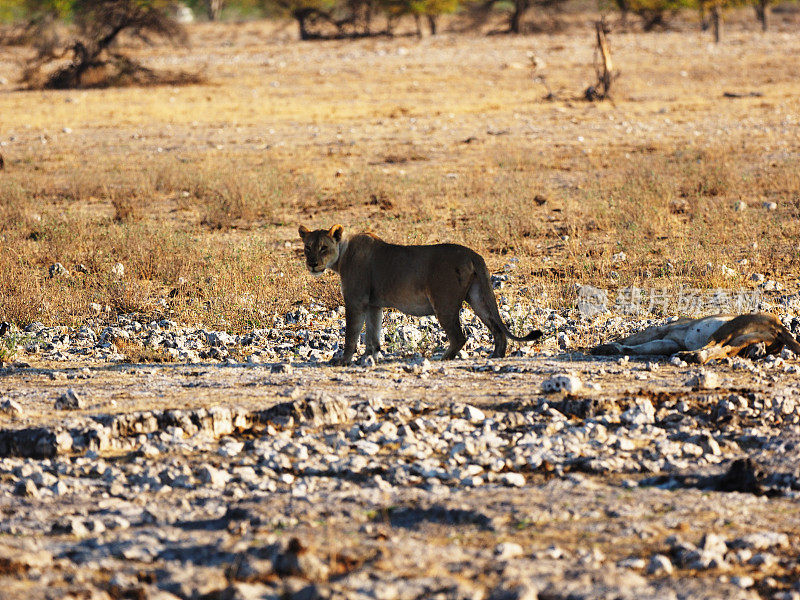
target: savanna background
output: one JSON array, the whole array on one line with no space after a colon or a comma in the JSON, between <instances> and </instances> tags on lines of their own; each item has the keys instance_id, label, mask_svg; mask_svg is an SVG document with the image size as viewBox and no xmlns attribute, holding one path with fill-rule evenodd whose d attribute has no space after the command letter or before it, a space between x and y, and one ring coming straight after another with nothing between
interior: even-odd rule
<instances>
[{"instance_id":1,"label":"savanna background","mask_svg":"<svg viewBox=\"0 0 800 600\"><path fill-rule=\"evenodd\" d=\"M648 0L611 4L576 1L459 3L455 1L381 2L290 0L193 3L195 22L180 24L188 13L160 0L17 0L3 3L0 63L0 149L6 166L0 173L0 321L74 324L93 316L134 312L239 331L272 322L273 317L308 299L330 307L340 303L337 277L310 278L304 270L296 226L325 227L341 222L349 232L367 229L399 243L461 242L480 251L492 270L504 270L515 257L513 293L545 306L567 306L575 302L575 283L588 283L612 291L633 285L652 288L755 289L754 272L792 289L800 269L800 135L799 4L692 3ZM614 67L609 96L587 101L587 87L597 85L601 64L594 27L602 20ZM54 263L61 263L70 275L49 274Z\"/></svg>"}]
</instances>

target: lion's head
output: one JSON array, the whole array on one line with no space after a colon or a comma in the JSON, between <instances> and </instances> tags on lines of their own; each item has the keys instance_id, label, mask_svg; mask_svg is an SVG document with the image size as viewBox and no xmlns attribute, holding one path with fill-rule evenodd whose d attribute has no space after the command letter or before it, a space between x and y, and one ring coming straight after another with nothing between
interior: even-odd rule
<instances>
[{"instance_id":1,"label":"lion's head","mask_svg":"<svg viewBox=\"0 0 800 600\"><path fill-rule=\"evenodd\" d=\"M312 231L301 225L298 230L304 245L304 252L307 267L312 274L319 276L327 269L335 265L339 258L339 243L342 239L343 227L337 224L327 230L321 229Z\"/></svg>"}]
</instances>

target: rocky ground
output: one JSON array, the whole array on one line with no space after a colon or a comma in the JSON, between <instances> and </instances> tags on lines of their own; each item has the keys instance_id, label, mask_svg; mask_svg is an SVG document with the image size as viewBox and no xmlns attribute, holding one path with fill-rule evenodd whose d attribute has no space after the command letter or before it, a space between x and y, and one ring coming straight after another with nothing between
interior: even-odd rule
<instances>
[{"instance_id":1,"label":"rocky ground","mask_svg":"<svg viewBox=\"0 0 800 600\"><path fill-rule=\"evenodd\" d=\"M573 348L573 341L624 332L637 325L631 318L601 314L590 318L504 303L503 312L521 329L534 322L552 334L541 346L524 348L504 360L487 360L491 345L487 331L466 313L471 339L462 359L442 364L434 360L443 339L435 320L386 315L386 357L375 366L326 367L342 338L342 314L302 308L276 320L273 327L238 336L164 321L144 323L132 316L107 323L99 319L76 329L33 326L12 334L18 354L2 369L0 411L0 574L3 598L465 598L476 599L637 598L800 598L800 460L799 370L792 354L756 361L738 359L700 369L675 360L593 359ZM132 349L148 349L175 363L131 364ZM772 309L781 308L792 327L792 296L775 296Z\"/></svg>"}]
</instances>

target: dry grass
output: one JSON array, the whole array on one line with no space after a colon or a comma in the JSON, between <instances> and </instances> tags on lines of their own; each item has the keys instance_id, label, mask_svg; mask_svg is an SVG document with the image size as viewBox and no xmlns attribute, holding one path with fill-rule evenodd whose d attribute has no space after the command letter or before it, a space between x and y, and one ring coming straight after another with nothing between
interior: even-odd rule
<instances>
[{"instance_id":1,"label":"dry grass","mask_svg":"<svg viewBox=\"0 0 800 600\"><path fill-rule=\"evenodd\" d=\"M133 364L139 364L166 363L175 362L175 359L163 348L155 348L146 346L133 342L122 339L115 339L114 345L120 353L125 356L125 362Z\"/></svg>"},{"instance_id":2,"label":"dry grass","mask_svg":"<svg viewBox=\"0 0 800 600\"><path fill-rule=\"evenodd\" d=\"M797 127L797 66L782 58L800 49L800 42L787 34L729 30L725 44L711 47L694 32L611 35L612 50L621 71L613 104L592 105L575 99L591 78L591 35L576 25L569 33L515 38L441 36L437 38L311 43L284 42L271 24L196 25L191 50L130 47L133 56L147 65L205 71L208 85L0 94L0 111L13 126L4 131L6 167L0 187L0 319L14 321L77 322L92 313L91 304L237 329L272 322L272 316L311 296L328 306L339 302L336 277L313 280L304 274L296 236L297 223L324 227L340 221L350 231L370 229L392 241L415 243L453 241L468 244L484 254L491 268L500 268L513 256L520 258L514 289L525 287L532 301L569 305L574 281L613 289L632 284L656 287L743 287L755 270L792 286L800 271L800 174L796 167L798 149L789 132ZM560 100L548 103L526 67L529 50L545 58L547 82ZM722 99L722 90L760 90L762 97ZM64 264L72 276L49 280L46 269L55 261ZM110 274L117 261L126 267L122 281ZM0 74L13 73L13 63L0 62ZM738 271L733 279L723 276L722 264ZM778 211L763 210L763 201L777 202ZM751 207L738 213L733 206L742 199ZM20 58L27 50L13 47L8 54ZM621 251L628 260L613 262Z\"/></svg>"}]
</instances>

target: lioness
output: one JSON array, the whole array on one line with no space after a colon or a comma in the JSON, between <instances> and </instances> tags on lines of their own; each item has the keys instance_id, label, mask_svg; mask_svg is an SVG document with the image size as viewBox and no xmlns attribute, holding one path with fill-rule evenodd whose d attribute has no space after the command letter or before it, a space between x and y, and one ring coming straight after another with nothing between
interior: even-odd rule
<instances>
[{"instance_id":1,"label":"lioness","mask_svg":"<svg viewBox=\"0 0 800 600\"><path fill-rule=\"evenodd\" d=\"M650 327L616 342L600 345L590 350L593 355L670 355L675 354L688 362L698 362L703 364L711 360L745 354L757 344L764 344L766 354L775 354L785 346L800 355L800 345L777 317L761 312L741 315L713 315L698 319L684 318L662 325Z\"/></svg>"},{"instance_id":2,"label":"lioness","mask_svg":"<svg viewBox=\"0 0 800 600\"><path fill-rule=\"evenodd\" d=\"M460 245L448 244L406 246L387 243L371 233L360 233L345 239L342 225L335 225L329 229L310 230L302 225L298 229L303 241L307 267L312 274L320 275L328 268L340 274L345 307L346 329L344 350L340 358L334 358L333 364L342 365L350 362L355 352L360 333L366 320L366 356L380 352L382 309L387 306L415 316L435 314L447 335L449 346L442 356L442 360L453 359L466 342L459 318L463 302L467 301L481 321L490 329L494 339L493 357L504 357L507 349L507 337L519 341L532 341L542 336L541 331L533 330L524 338L512 335L501 319L491 285L488 270L482 257L470 249Z\"/></svg>"}]
</instances>

